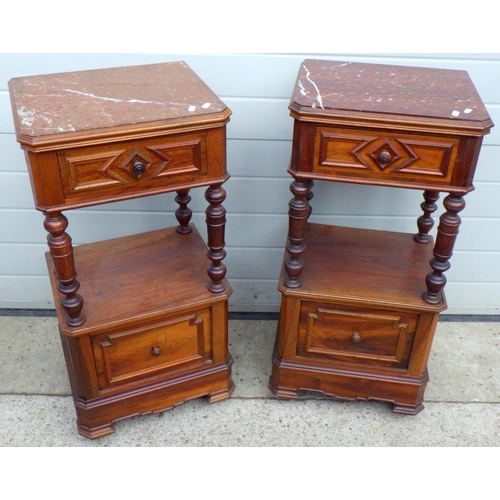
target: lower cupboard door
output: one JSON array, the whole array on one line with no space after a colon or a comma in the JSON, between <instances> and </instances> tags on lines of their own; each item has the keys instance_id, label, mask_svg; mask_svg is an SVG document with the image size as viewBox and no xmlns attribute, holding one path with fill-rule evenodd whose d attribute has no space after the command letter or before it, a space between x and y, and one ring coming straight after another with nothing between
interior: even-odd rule
<instances>
[{"instance_id":1,"label":"lower cupboard door","mask_svg":"<svg viewBox=\"0 0 500 500\"><path fill-rule=\"evenodd\" d=\"M297 347L297 357L326 362L331 361L398 368L407 368L416 331L419 315L411 313L370 309L358 309L304 301L302 302Z\"/></svg>"},{"instance_id":2,"label":"lower cupboard door","mask_svg":"<svg viewBox=\"0 0 500 500\"><path fill-rule=\"evenodd\" d=\"M92 345L100 390L128 384L139 383L145 379L158 378L175 375L210 362L212 339L210 309L206 309L201 311L172 318L156 324L117 332L92 336Z\"/></svg>"}]
</instances>

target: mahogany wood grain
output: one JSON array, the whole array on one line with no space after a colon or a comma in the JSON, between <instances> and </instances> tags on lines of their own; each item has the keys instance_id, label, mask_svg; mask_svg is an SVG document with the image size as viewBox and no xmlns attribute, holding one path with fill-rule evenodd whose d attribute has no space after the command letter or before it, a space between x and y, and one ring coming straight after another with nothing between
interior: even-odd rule
<instances>
[{"instance_id":1,"label":"mahogany wood grain","mask_svg":"<svg viewBox=\"0 0 500 500\"><path fill-rule=\"evenodd\" d=\"M424 214L417 219L417 224L419 231L414 237L415 241L422 243L428 243L430 240L428 234L434 225L432 215L437 209L436 201L439 199L439 193L434 191L425 191L423 195L425 200L420 205L424 213Z\"/></svg>"},{"instance_id":2,"label":"mahogany wood grain","mask_svg":"<svg viewBox=\"0 0 500 500\"><path fill-rule=\"evenodd\" d=\"M213 186L209 186L205 192L205 199L209 202L209 206L206 210L206 217L208 240L207 244L209 248L207 255L211 262L208 267L207 272L212 282L207 286L209 290L215 293L224 292L226 288L226 284L223 280L226 273L226 267L222 262L226 254L224 249L225 243L225 233L226 211L222 204L226 197L226 192L219 184Z\"/></svg>"},{"instance_id":3,"label":"mahogany wood grain","mask_svg":"<svg viewBox=\"0 0 500 500\"><path fill-rule=\"evenodd\" d=\"M361 229L313 223L305 235L304 243L305 247L303 255L305 263L302 275L302 287L295 289L289 289L286 284L286 267L283 268L278 288L289 295L294 294L303 294L320 300L325 297L332 298L341 301L355 301L360 304L410 308L418 311L424 309L436 312L445 309L445 305L432 305L423 300L422 295L426 289L424 277L428 269L429 261L433 255L432 238L430 245L422 245L414 240L413 234Z\"/></svg>"},{"instance_id":4,"label":"mahogany wood grain","mask_svg":"<svg viewBox=\"0 0 500 500\"><path fill-rule=\"evenodd\" d=\"M57 289L61 294L61 305L67 317L65 322L72 327L79 326L84 322L84 317L81 313L83 305L83 298L77 293L80 287L80 283L76 278L76 274L71 237L65 231L68 225L67 217L59 213L45 213L44 227L49 233L47 240L58 283Z\"/></svg>"},{"instance_id":5,"label":"mahogany wood grain","mask_svg":"<svg viewBox=\"0 0 500 500\"><path fill-rule=\"evenodd\" d=\"M445 198L444 203L446 211L440 218L434 251L434 257L430 262L433 271L428 274L426 278L427 290L423 296L426 301L430 303L439 303L441 299L440 294L446 283L446 279L444 272L448 270L451 265L449 261L453 253L454 246L461 222L461 219L458 213L465 208L465 199L461 196L450 194Z\"/></svg>"},{"instance_id":6,"label":"mahogany wood grain","mask_svg":"<svg viewBox=\"0 0 500 500\"><path fill-rule=\"evenodd\" d=\"M230 284L224 279L225 292L219 295L211 293L208 289L209 279L206 274L207 248L194 225L191 233L179 235L174 227L74 247L74 256L80 283L80 292L86 298L82 311L86 319L85 323L75 329L68 326L60 326L63 333L73 336L110 331L118 325L135 324L138 318L151 319L163 317L165 310L180 312L188 310L195 304L199 306L228 298L232 292ZM51 256L46 254L54 292L60 297L54 265ZM57 305L59 317L64 317L64 310Z\"/></svg>"},{"instance_id":7,"label":"mahogany wood grain","mask_svg":"<svg viewBox=\"0 0 500 500\"><path fill-rule=\"evenodd\" d=\"M301 286L301 280L300 275L304 266L302 255L305 247L303 242L307 228L307 222L311 212L309 201L312 197L311 188L313 182L303 182L295 180L291 184L290 189L294 196L289 203L289 227L288 234L287 251L289 255L285 263L287 272L286 285L291 288L295 288Z\"/></svg>"},{"instance_id":8,"label":"mahogany wood grain","mask_svg":"<svg viewBox=\"0 0 500 500\"><path fill-rule=\"evenodd\" d=\"M189 190L178 190L176 198L175 196L175 201L179 204L179 208L175 211L175 215L179 225L177 228L177 232L184 234L191 232L192 228L189 224L192 216L192 212L188 205L192 198L189 195Z\"/></svg>"}]
</instances>

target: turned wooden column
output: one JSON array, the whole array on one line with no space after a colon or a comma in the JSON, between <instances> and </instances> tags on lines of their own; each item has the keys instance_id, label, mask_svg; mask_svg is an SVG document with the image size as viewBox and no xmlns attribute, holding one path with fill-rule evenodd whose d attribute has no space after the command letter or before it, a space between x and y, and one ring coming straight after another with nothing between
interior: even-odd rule
<instances>
[{"instance_id":1,"label":"turned wooden column","mask_svg":"<svg viewBox=\"0 0 500 500\"><path fill-rule=\"evenodd\" d=\"M310 191L306 198L309 204L308 215L307 230L309 230L311 226L310 227L309 219L312 214L313 208L312 210L311 200L313 199L314 195L312 191L313 186L314 186L314 180L310 180L306 182L308 182Z\"/></svg>"},{"instance_id":2,"label":"turned wooden column","mask_svg":"<svg viewBox=\"0 0 500 500\"><path fill-rule=\"evenodd\" d=\"M226 197L226 193L219 183L208 187L205 193L205 197L210 206L206 209L206 218L208 241L208 245L209 249L207 255L211 262L208 267L207 271L211 281L207 288L212 292L217 293L225 290L225 286L223 282L226 272L226 267L222 262L226 255L224 248L225 242L225 220L226 211L222 204Z\"/></svg>"},{"instance_id":3,"label":"turned wooden column","mask_svg":"<svg viewBox=\"0 0 500 500\"><path fill-rule=\"evenodd\" d=\"M423 295L424 300L431 304L436 304L442 301L441 292L446 283L446 278L443 273L450 268L449 260L453 253L454 244L459 231L459 227L461 223L461 219L458 213L465 208L465 201L462 195L454 194L449 194L443 201L446 212L441 215L434 250L434 257L430 262L433 271L428 274L426 278L426 284L428 289Z\"/></svg>"},{"instance_id":4,"label":"turned wooden column","mask_svg":"<svg viewBox=\"0 0 500 500\"><path fill-rule=\"evenodd\" d=\"M426 243L430 241L428 234L434 225L434 221L431 214L437 210L436 202L439 198L439 192L433 191L424 191L423 196L425 201L420 204L424 214L418 218L417 223L419 233L414 236L415 241L422 243Z\"/></svg>"},{"instance_id":5,"label":"turned wooden column","mask_svg":"<svg viewBox=\"0 0 500 500\"><path fill-rule=\"evenodd\" d=\"M189 225L192 215L191 209L189 209L188 204L191 200L191 197L189 195L189 190L180 190L176 191L177 195L174 200L179 204L179 208L175 211L175 215L179 225L176 229L178 233L185 234L192 232L192 227Z\"/></svg>"},{"instance_id":6,"label":"turned wooden column","mask_svg":"<svg viewBox=\"0 0 500 500\"><path fill-rule=\"evenodd\" d=\"M73 250L71 237L65 231L68 225L67 218L59 212L50 213L44 212L45 217L44 226L49 233L47 240L59 284L58 289L63 295L61 302L62 307L67 314L66 320L66 324L71 327L81 326L84 322L84 318L81 314L83 303L83 299L77 292L80 287L80 283L76 278L76 272L73 255Z\"/></svg>"},{"instance_id":7,"label":"turned wooden column","mask_svg":"<svg viewBox=\"0 0 500 500\"><path fill-rule=\"evenodd\" d=\"M287 276L284 282L285 286L292 288L298 288L302 284L300 276L304 266L302 255L305 249L304 239L307 229L307 224L310 214L310 208L309 201L312 197L311 189L313 184L312 181L301 181L296 179L290 184L290 189L294 196L289 203L289 222L288 239L286 249L289 255L285 262L285 268Z\"/></svg>"}]
</instances>

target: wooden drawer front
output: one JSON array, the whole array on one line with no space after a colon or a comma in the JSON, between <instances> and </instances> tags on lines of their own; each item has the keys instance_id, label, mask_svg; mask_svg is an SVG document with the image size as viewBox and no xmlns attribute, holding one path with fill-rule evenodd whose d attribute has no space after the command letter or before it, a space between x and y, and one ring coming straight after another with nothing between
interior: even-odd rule
<instances>
[{"instance_id":1,"label":"wooden drawer front","mask_svg":"<svg viewBox=\"0 0 500 500\"><path fill-rule=\"evenodd\" d=\"M359 131L318 126L315 141L314 164L313 168L315 173L336 177L363 177L369 179L377 179L381 182L387 181L428 182L445 185L450 183L458 150L459 140L455 138L430 137L419 135L405 135L387 132Z\"/></svg>"},{"instance_id":2,"label":"wooden drawer front","mask_svg":"<svg viewBox=\"0 0 500 500\"><path fill-rule=\"evenodd\" d=\"M302 357L329 360L335 360L367 364L373 364L399 368L407 367L419 315L395 312L372 310L361 310L331 307L327 305L303 302L301 312L297 354Z\"/></svg>"},{"instance_id":3,"label":"wooden drawer front","mask_svg":"<svg viewBox=\"0 0 500 500\"><path fill-rule=\"evenodd\" d=\"M160 139L127 142L110 145L69 149L58 153L58 157L65 196L66 200L70 201L83 195L97 194L108 195L136 189L142 191L169 186L174 183L178 185L189 182L202 181L208 177L207 168L206 133L202 132L165 137ZM139 162L144 170L137 166Z\"/></svg>"},{"instance_id":4,"label":"wooden drawer front","mask_svg":"<svg viewBox=\"0 0 500 500\"><path fill-rule=\"evenodd\" d=\"M210 309L196 314L191 314L173 319L155 327L146 329L137 329L124 332L93 336L92 342L97 374L100 388L104 389L158 375L167 371L186 369L197 366L211 359L211 340Z\"/></svg>"}]
</instances>

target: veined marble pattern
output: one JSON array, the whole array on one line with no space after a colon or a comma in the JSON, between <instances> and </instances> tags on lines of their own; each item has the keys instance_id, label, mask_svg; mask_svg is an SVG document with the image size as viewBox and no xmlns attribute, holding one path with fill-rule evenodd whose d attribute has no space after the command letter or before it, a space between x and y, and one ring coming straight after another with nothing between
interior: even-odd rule
<instances>
[{"instance_id":1,"label":"veined marble pattern","mask_svg":"<svg viewBox=\"0 0 500 500\"><path fill-rule=\"evenodd\" d=\"M186 118L220 112L227 107L183 61L176 62L54 74L17 78L13 78L9 83L13 100L18 129L21 134L35 137L134 124Z\"/></svg>"},{"instance_id":2,"label":"veined marble pattern","mask_svg":"<svg viewBox=\"0 0 500 500\"><path fill-rule=\"evenodd\" d=\"M448 70L390 65L342 62L309 59L302 62L291 102L303 107L349 111L367 111L377 113L392 113L410 116L419 116L443 119L456 119L474 122L488 121L489 116L467 72L460 70Z\"/></svg>"}]
</instances>

